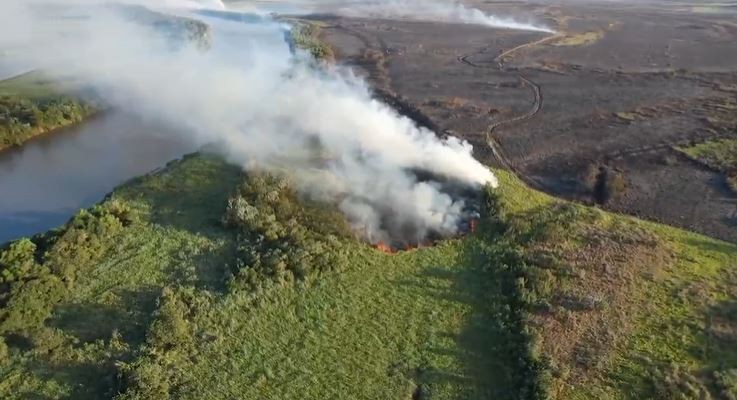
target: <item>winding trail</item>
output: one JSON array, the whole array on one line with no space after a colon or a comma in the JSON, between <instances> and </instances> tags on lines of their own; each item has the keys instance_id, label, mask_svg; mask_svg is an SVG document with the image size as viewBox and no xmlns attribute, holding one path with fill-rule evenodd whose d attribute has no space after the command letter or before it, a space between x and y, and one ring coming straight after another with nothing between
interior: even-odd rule
<instances>
[{"instance_id":1,"label":"winding trail","mask_svg":"<svg viewBox=\"0 0 737 400\"><path fill-rule=\"evenodd\" d=\"M533 96L533 100L531 108L526 112L508 119L492 122L487 128L485 132L485 140L493 155L504 168L512 172L529 185L535 187L540 187L543 185L538 180L523 173L515 168L505 154L500 144L493 134L495 130L501 126L509 125L530 119L542 110L543 102L543 98L540 86L521 72L517 71L517 75L523 86L529 87ZM494 64L478 64L469 59L476 55L481 54L489 50L491 46L486 46L478 50L457 57L457 61L474 68L494 68L502 72L510 72L504 69L505 58L512 54L525 48L540 45L564 36L561 32L530 42L522 44L504 51L494 58Z\"/></svg>"},{"instance_id":2,"label":"winding trail","mask_svg":"<svg viewBox=\"0 0 737 400\"><path fill-rule=\"evenodd\" d=\"M486 143L493 155L502 167L514 173L527 184L533 187L540 188L544 186L540 181L523 173L514 167L493 134L499 127L518 123L532 118L542 110L543 98L541 87L535 82L520 71L515 71L522 85L530 89L533 99L531 107L524 113L507 119L492 122L484 131ZM382 55L379 59L370 60L374 65L374 70L368 69L373 79L386 91L390 91L391 86L391 80L387 72L385 55L391 53L390 49L382 38L376 37L374 42L365 34L340 23L328 27L334 29L341 30L358 39L366 49L377 51ZM458 62L473 68L486 69L490 68L503 72L513 72L505 69L505 58L516 52L552 41L565 36L565 33L555 33L539 39L519 45L503 51L493 59L493 63L487 64L479 64L473 61L472 57L489 51L494 45L488 45L469 53L464 54L457 57ZM366 54L357 57L365 62Z\"/></svg>"}]
</instances>

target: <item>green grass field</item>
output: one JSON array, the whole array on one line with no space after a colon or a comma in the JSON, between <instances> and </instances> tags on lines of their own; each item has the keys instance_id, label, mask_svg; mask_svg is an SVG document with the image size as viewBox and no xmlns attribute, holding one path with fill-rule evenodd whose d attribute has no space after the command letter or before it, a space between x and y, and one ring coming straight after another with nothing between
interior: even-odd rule
<instances>
[{"instance_id":1,"label":"green grass field","mask_svg":"<svg viewBox=\"0 0 737 400\"><path fill-rule=\"evenodd\" d=\"M730 399L737 394L737 317L734 310L737 293L737 246L675 228L559 201L523 186L514 176L498 171L501 176L500 198L520 220L511 219L513 227L519 225L515 241L525 247L533 277L529 285L537 298L537 305L530 310L530 326L538 330L540 351L549 361L552 380L549 396L560 399L721 398Z\"/></svg>"},{"instance_id":2,"label":"green grass field","mask_svg":"<svg viewBox=\"0 0 737 400\"><path fill-rule=\"evenodd\" d=\"M290 399L375 399L662 398L733 398L737 379L736 246L677 229L560 201L530 189L506 172L498 171L501 187L490 194L478 231L470 236L394 255L382 253L353 238L337 213L322 205L301 202L282 181L245 174L213 156L193 155L120 187L100 205L79 213L64 228L8 245L0 254L0 303L0 397L11 399Z\"/></svg>"}]
</instances>

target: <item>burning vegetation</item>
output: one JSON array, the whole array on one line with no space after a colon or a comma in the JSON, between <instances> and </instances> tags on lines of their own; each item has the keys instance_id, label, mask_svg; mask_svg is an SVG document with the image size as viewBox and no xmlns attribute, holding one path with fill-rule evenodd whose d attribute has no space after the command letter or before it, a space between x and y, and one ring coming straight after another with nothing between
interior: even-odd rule
<instances>
[{"instance_id":1,"label":"burning vegetation","mask_svg":"<svg viewBox=\"0 0 737 400\"><path fill-rule=\"evenodd\" d=\"M430 246L441 240L475 232L480 214L480 208L482 197L481 187L466 184L453 180L449 180L424 171L413 171L413 175L417 178L418 184L427 184L437 188L439 192L448 197L458 210L455 214L441 216L449 219L448 223L441 225L443 229L429 228L423 224L423 220L407 220L397 225L396 220L401 218L397 210L392 208L382 209L381 222L378 231L379 235L365 229L357 228L361 235L369 241L376 249L388 253L392 253Z\"/></svg>"},{"instance_id":2,"label":"burning vegetation","mask_svg":"<svg viewBox=\"0 0 737 400\"><path fill-rule=\"evenodd\" d=\"M288 178L282 175L254 171L247 173L247 178L230 201L224 222L229 226L249 226L243 237L248 237L252 245L271 247L275 242L284 242L277 248L294 248L295 243L302 242L311 236L310 232L335 238L358 237L368 242L378 250L389 253L431 246L441 240L471 233L475 231L483 193L482 189L417 171L413 172L418 184L433 185L453 202L459 210L457 214L441 216L449 220L444 229L429 228L424 219L413 219L399 213L404 207L392 207L393 202L383 205L373 204L373 210L379 214L378 225L371 225L364 221L355 220L356 214L341 214L333 204L320 201L311 201L298 193ZM299 204L306 201L314 211L308 214ZM340 229L325 230L325 226L340 227Z\"/></svg>"}]
</instances>

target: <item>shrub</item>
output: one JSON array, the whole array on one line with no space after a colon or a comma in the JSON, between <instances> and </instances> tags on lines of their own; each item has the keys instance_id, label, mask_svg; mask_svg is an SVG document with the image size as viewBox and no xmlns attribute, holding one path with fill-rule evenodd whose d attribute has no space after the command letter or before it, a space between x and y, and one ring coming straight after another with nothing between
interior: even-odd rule
<instances>
[{"instance_id":1,"label":"shrub","mask_svg":"<svg viewBox=\"0 0 737 400\"><path fill-rule=\"evenodd\" d=\"M0 334L12 332L32 332L43 326L43 322L50 316L54 305L66 297L67 291L63 284L57 277L49 275L24 282L20 281L13 284L8 302L0 312Z\"/></svg>"},{"instance_id":2,"label":"shrub","mask_svg":"<svg viewBox=\"0 0 737 400\"><path fill-rule=\"evenodd\" d=\"M9 349L5 341L4 337L0 336L0 366L4 366L10 359L10 354Z\"/></svg>"},{"instance_id":3,"label":"shrub","mask_svg":"<svg viewBox=\"0 0 737 400\"><path fill-rule=\"evenodd\" d=\"M70 284L75 280L78 275L84 271L89 262L101 256L109 246L116 242L110 239L121 232L124 227L132 223L133 219L128 206L115 200L95 206L88 210L80 210L66 226L64 231L57 240L45 257L45 264L57 275Z\"/></svg>"},{"instance_id":4,"label":"shrub","mask_svg":"<svg viewBox=\"0 0 737 400\"><path fill-rule=\"evenodd\" d=\"M256 172L250 174L229 201L223 219L224 226L236 230L238 237L238 260L232 272L229 285L232 289L243 288L253 291L263 285L265 277L278 282L290 282L296 279L303 279L314 273L339 267L342 263L339 237L350 233L344 218L338 212L299 198L287 179L283 177Z\"/></svg>"},{"instance_id":5,"label":"shrub","mask_svg":"<svg viewBox=\"0 0 737 400\"><path fill-rule=\"evenodd\" d=\"M170 398L170 387L169 378L164 366L145 358L133 364L122 363L118 365L119 371L119 378L124 389L122 393L115 397L115 400L165 400Z\"/></svg>"},{"instance_id":6,"label":"shrub","mask_svg":"<svg viewBox=\"0 0 737 400\"><path fill-rule=\"evenodd\" d=\"M729 369L724 371L718 371L714 373L714 377L715 383L720 395L727 400L737 400L737 369Z\"/></svg>"},{"instance_id":7,"label":"shrub","mask_svg":"<svg viewBox=\"0 0 737 400\"><path fill-rule=\"evenodd\" d=\"M65 95L54 95L38 98L31 98L11 96L0 96L0 148L18 145L33 136L40 133L81 121L85 117L92 114L96 108L91 104Z\"/></svg>"},{"instance_id":8,"label":"shrub","mask_svg":"<svg viewBox=\"0 0 737 400\"><path fill-rule=\"evenodd\" d=\"M201 307L208 307L202 299L197 297L191 288L186 289L165 287L159 299L159 306L154 316L154 320L146 338L146 344L142 351L142 355L133 363L121 363L117 364L120 394L114 398L118 400L163 400L173 397L172 391L177 387L177 371L171 367L178 359L192 357L195 352L195 330L193 325L189 320L190 315Z\"/></svg>"},{"instance_id":9,"label":"shrub","mask_svg":"<svg viewBox=\"0 0 737 400\"><path fill-rule=\"evenodd\" d=\"M709 391L701 380L679 365L671 365L666 367L656 369L653 373L652 378L654 387L653 398L659 400L709 400L712 398Z\"/></svg>"},{"instance_id":10,"label":"shrub","mask_svg":"<svg viewBox=\"0 0 737 400\"><path fill-rule=\"evenodd\" d=\"M147 337L148 344L152 347L166 351L175 348L180 348L189 346L192 342L193 333L190 324L187 319L189 308L172 289L167 287L162 292L159 302L159 307L155 314L155 320L152 325Z\"/></svg>"},{"instance_id":11,"label":"shrub","mask_svg":"<svg viewBox=\"0 0 737 400\"><path fill-rule=\"evenodd\" d=\"M290 42L291 46L302 49L310 53L312 57L318 60L332 60L334 57L334 53L331 47L319 39L320 29L317 25L309 23L300 23L294 25L291 30L288 38Z\"/></svg>"},{"instance_id":12,"label":"shrub","mask_svg":"<svg viewBox=\"0 0 737 400\"><path fill-rule=\"evenodd\" d=\"M599 172L596 176L593 188L593 196L597 203L601 204L605 204L622 196L626 190L626 181L622 173L606 167L600 167Z\"/></svg>"},{"instance_id":13,"label":"shrub","mask_svg":"<svg viewBox=\"0 0 737 400\"><path fill-rule=\"evenodd\" d=\"M7 250L0 252L0 283L6 284L23 279L28 279L34 276L42 275L48 273L48 269L42 267L36 263L35 256L36 246L30 239L21 239L11 244Z\"/></svg>"}]
</instances>

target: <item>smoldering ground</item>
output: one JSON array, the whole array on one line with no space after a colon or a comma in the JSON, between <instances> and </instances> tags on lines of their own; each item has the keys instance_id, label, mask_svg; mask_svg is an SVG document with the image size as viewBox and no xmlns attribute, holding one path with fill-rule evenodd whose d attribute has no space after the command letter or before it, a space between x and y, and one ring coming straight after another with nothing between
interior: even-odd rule
<instances>
[{"instance_id":1,"label":"smoldering ground","mask_svg":"<svg viewBox=\"0 0 737 400\"><path fill-rule=\"evenodd\" d=\"M459 185L473 188L498 184L490 171L472 157L470 144L452 137L442 140L372 97L366 84L348 70L337 66L317 68L304 54L293 54L284 39L288 26L271 19L260 18L249 24L241 20L196 12L196 8L220 7L219 3L135 1L161 12L201 21L209 26L210 48L204 51L196 46L171 46L170 39L156 28L142 23L109 3L89 0L12 1L0 5L0 22L7 33L1 45L12 48L18 59L27 66L86 81L112 106L172 126L179 135L197 144L215 143L229 160L247 168L258 168L288 174L304 195L336 203L356 229L372 242L402 240L418 243L430 236L453 236L474 211L463 197L447 188ZM418 179L417 169L439 177L435 181Z\"/></svg>"}]
</instances>

